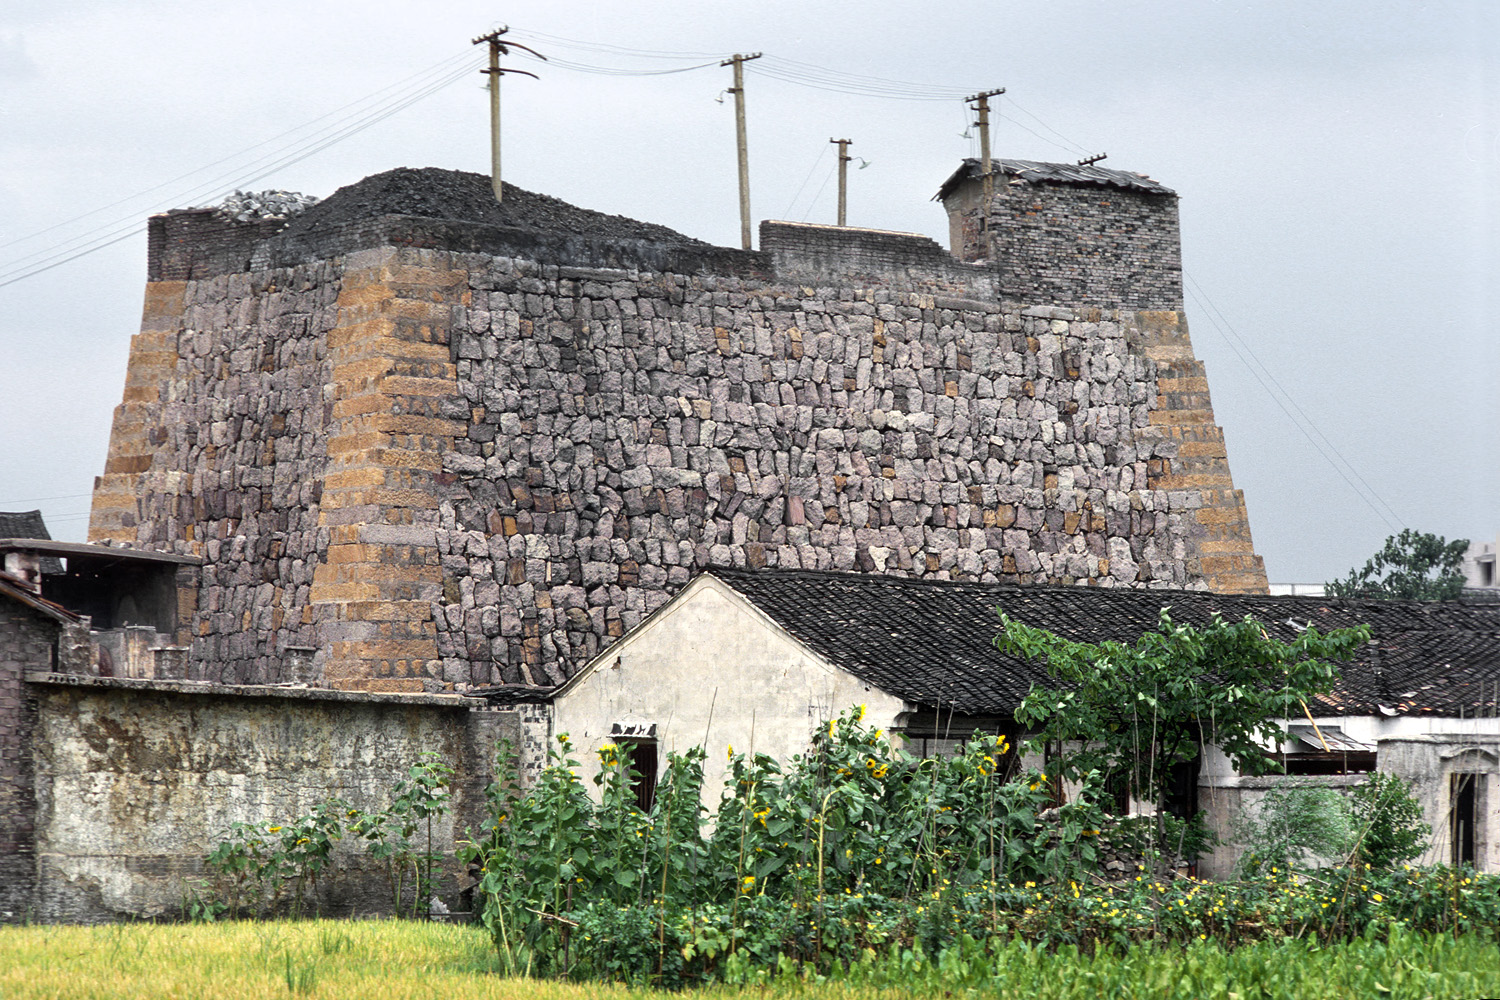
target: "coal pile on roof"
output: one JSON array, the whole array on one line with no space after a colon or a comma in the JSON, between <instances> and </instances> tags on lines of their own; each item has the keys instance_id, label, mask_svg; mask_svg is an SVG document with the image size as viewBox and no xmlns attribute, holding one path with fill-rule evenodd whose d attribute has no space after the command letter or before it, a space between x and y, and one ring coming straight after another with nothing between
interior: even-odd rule
<instances>
[{"instance_id":1,"label":"coal pile on roof","mask_svg":"<svg viewBox=\"0 0 1500 1000\"><path fill-rule=\"evenodd\" d=\"M376 174L344 187L301 213L281 233L292 238L384 215L407 215L545 232L561 232L610 240L639 240L653 243L704 246L708 245L666 227L580 208L561 200L505 184L503 203L495 200L488 175L429 167L425 168L399 168Z\"/></svg>"}]
</instances>

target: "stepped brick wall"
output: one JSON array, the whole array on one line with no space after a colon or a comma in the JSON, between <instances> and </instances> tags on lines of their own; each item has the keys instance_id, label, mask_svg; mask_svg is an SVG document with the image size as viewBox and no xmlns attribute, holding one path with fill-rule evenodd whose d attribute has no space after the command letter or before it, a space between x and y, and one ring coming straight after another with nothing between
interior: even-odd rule
<instances>
[{"instance_id":1,"label":"stepped brick wall","mask_svg":"<svg viewBox=\"0 0 1500 1000\"><path fill-rule=\"evenodd\" d=\"M317 676L332 686L393 690L558 680L635 625L706 565L805 567L1016 582L1265 590L1265 581L1181 313L1015 300L990 268L962 264L921 236L767 222L760 252L545 237L447 221L387 217L253 250L254 271L151 283L91 521L91 538L195 553L206 559L200 585L181 599L194 676L243 684L280 681L287 647L314 647Z\"/></svg>"}]
</instances>

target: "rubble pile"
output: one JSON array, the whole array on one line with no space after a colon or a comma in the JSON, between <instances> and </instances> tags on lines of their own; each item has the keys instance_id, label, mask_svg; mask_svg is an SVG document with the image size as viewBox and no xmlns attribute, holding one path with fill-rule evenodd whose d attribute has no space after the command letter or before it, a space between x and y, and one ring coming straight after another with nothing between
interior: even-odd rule
<instances>
[{"instance_id":1,"label":"rubble pile","mask_svg":"<svg viewBox=\"0 0 1500 1000\"><path fill-rule=\"evenodd\" d=\"M319 201L319 197L277 189L258 192L235 191L214 208L216 215L222 219L243 222L266 220L289 219L298 215Z\"/></svg>"}]
</instances>

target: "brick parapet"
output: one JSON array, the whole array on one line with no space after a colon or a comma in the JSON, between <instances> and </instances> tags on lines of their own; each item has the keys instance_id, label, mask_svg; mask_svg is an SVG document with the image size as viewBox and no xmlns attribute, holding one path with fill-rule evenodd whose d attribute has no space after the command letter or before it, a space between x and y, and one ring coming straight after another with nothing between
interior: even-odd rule
<instances>
[{"instance_id":1,"label":"brick parapet","mask_svg":"<svg viewBox=\"0 0 1500 1000\"><path fill-rule=\"evenodd\" d=\"M469 301L468 274L448 267L448 256L430 252L385 250L358 254L346 260L338 303L338 325L328 332L333 402L321 520L330 540L314 573L310 612L327 644L318 654L323 677L334 686L416 691L438 683L441 672L431 607L441 594L442 578L434 527L442 488L441 458L465 430L468 407L459 396L449 349L450 329ZM341 515L357 510L353 520Z\"/></svg>"}]
</instances>

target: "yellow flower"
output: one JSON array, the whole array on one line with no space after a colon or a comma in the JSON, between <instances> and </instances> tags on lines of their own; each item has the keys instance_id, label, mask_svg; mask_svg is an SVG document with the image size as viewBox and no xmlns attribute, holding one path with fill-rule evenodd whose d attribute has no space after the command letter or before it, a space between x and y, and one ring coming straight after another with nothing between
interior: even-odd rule
<instances>
[{"instance_id":1,"label":"yellow flower","mask_svg":"<svg viewBox=\"0 0 1500 1000\"><path fill-rule=\"evenodd\" d=\"M268 832L273 833L279 833L284 827L277 825L279 826L272 826L268 827Z\"/></svg>"},{"instance_id":2,"label":"yellow flower","mask_svg":"<svg viewBox=\"0 0 1500 1000\"><path fill-rule=\"evenodd\" d=\"M828 735L831 737L835 734L835 720L830 720L828 726Z\"/></svg>"},{"instance_id":3,"label":"yellow flower","mask_svg":"<svg viewBox=\"0 0 1500 1000\"><path fill-rule=\"evenodd\" d=\"M732 744L727 746L727 758L731 760L734 754Z\"/></svg>"},{"instance_id":4,"label":"yellow flower","mask_svg":"<svg viewBox=\"0 0 1500 1000\"><path fill-rule=\"evenodd\" d=\"M1376 893L1372 895L1372 901L1379 903L1383 901L1383 897L1381 893Z\"/></svg>"},{"instance_id":5,"label":"yellow flower","mask_svg":"<svg viewBox=\"0 0 1500 1000\"><path fill-rule=\"evenodd\" d=\"M861 721L864 717L866 713L866 704L860 704L857 708L855 719L856 722Z\"/></svg>"}]
</instances>

